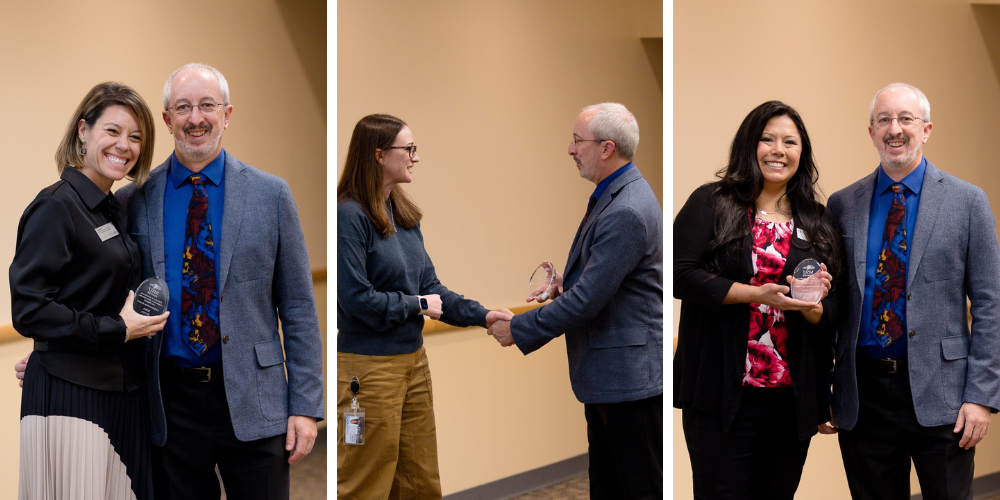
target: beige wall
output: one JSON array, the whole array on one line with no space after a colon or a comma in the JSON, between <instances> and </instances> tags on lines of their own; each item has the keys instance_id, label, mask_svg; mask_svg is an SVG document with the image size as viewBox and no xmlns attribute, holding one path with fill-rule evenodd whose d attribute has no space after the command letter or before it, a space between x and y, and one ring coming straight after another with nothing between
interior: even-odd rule
<instances>
[{"instance_id":1,"label":"beige wall","mask_svg":"<svg viewBox=\"0 0 1000 500\"><path fill-rule=\"evenodd\" d=\"M52 155L72 113L86 92L96 83L115 79L134 87L146 100L157 118L162 110L162 83L173 70L186 62L203 62L219 68L230 82L234 113L222 144L244 162L288 180L297 203L313 270L324 270L327 264L326 223L326 101L325 3L318 0L287 2L267 0L232 0L153 2L94 0L83 2L44 1L5 4L0 19L0 93L3 97L0 140L5 178L0 199L0 291L0 325L10 325L10 304L6 269L13 257L17 225L23 210L39 191L58 179ZM18 405L20 393L9 374L14 361L31 349L28 340L0 344L0 447L0 497L11 498L17 493ZM173 149L173 141L158 117L154 166L165 160ZM321 318L325 318L325 284L317 288Z\"/></svg>"},{"instance_id":2,"label":"beige wall","mask_svg":"<svg viewBox=\"0 0 1000 500\"><path fill-rule=\"evenodd\" d=\"M339 1L337 16L337 167L341 169L355 122L369 113L391 113L409 122L421 157L407 190L424 210L422 231L440 280L447 286L492 308L522 306L528 276L541 260L551 260L561 269L594 185L580 178L567 151L573 122L583 106L602 101L622 101L639 119L641 138L636 163L662 200L662 91L648 52L658 67L657 37L662 37L660 2L632 0L611 8L603 1L473 1L373 2ZM480 328L429 334L426 344L434 378L441 476L446 495L587 452L582 406L572 397L562 338L526 358L513 349L500 349Z\"/></svg>"},{"instance_id":3,"label":"beige wall","mask_svg":"<svg viewBox=\"0 0 1000 500\"><path fill-rule=\"evenodd\" d=\"M16 498L17 493L19 458L19 427L21 390L13 376L13 365L32 349L32 342L29 338L0 344L0 449L5 450L0 455L0 497L9 498Z\"/></svg>"},{"instance_id":4,"label":"beige wall","mask_svg":"<svg viewBox=\"0 0 1000 500\"><path fill-rule=\"evenodd\" d=\"M691 192L702 183L712 181L714 172L725 164L730 142L745 114L767 99L779 99L798 109L811 135L820 172L820 186L826 196L873 171L879 159L866 130L869 105L874 92L888 83L901 80L922 88L931 102L934 128L924 153L937 166L986 190L996 214L1000 203L1000 141L1000 89L994 62L1000 49L995 35L1000 29L996 5L975 7L968 2L948 0L906 2L857 0L837 2L789 2L773 0L746 2L678 0L674 2L673 215L679 210ZM799 494L803 498L847 498L847 491L835 439L815 437ZM690 498L690 472L678 415L675 411L674 432L674 498ZM977 475L1000 471L1000 447L994 430L977 449ZM674 333L680 307L674 302Z\"/></svg>"}]
</instances>

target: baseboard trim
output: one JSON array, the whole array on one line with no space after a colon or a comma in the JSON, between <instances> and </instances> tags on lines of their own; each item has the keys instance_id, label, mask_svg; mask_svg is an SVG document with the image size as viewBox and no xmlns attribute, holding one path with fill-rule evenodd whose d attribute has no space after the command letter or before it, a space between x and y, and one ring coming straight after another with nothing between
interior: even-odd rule
<instances>
[{"instance_id":1,"label":"baseboard trim","mask_svg":"<svg viewBox=\"0 0 1000 500\"><path fill-rule=\"evenodd\" d=\"M528 471L472 488L444 496L444 500L503 500L570 479L588 471L589 461L587 454L577 456L552 464Z\"/></svg>"},{"instance_id":2,"label":"baseboard trim","mask_svg":"<svg viewBox=\"0 0 1000 500\"><path fill-rule=\"evenodd\" d=\"M997 472L973 478L973 500L979 500L1000 494L1000 472ZM911 500L923 500L922 494L918 493L911 496Z\"/></svg>"}]
</instances>

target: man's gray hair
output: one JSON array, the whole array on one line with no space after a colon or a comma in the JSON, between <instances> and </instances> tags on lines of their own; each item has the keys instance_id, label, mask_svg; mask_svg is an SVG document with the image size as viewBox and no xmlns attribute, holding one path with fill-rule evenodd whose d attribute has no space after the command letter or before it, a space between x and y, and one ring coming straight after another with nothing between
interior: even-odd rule
<instances>
[{"instance_id":1,"label":"man's gray hair","mask_svg":"<svg viewBox=\"0 0 1000 500\"><path fill-rule=\"evenodd\" d=\"M230 94L227 80L221 72L215 68L203 63L188 63L179 68L170 75L165 84L163 94L163 106L166 111L170 104L172 89L172 82L178 74L187 69L196 68L210 71L216 76L222 96L224 102L221 104L230 105Z\"/></svg>"},{"instance_id":2,"label":"man's gray hair","mask_svg":"<svg viewBox=\"0 0 1000 500\"><path fill-rule=\"evenodd\" d=\"M632 161L639 141L639 126L634 116L623 104L607 102L585 107L583 111L596 111L588 126L589 132L593 134L596 139L609 140L615 143L619 156Z\"/></svg>"},{"instance_id":3,"label":"man's gray hair","mask_svg":"<svg viewBox=\"0 0 1000 500\"><path fill-rule=\"evenodd\" d=\"M877 99L884 92L895 87L901 87L911 90L917 95L920 109L922 114L921 117L925 123L931 121L930 105L927 97L921 90L914 86L906 83L896 82L888 85L879 90L872 99L870 107L869 122L873 124L874 118L874 110Z\"/></svg>"}]
</instances>

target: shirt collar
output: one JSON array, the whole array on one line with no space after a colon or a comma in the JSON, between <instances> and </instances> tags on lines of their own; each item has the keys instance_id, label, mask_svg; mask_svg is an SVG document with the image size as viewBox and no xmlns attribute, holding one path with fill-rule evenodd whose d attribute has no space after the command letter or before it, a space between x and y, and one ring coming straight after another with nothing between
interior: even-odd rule
<instances>
[{"instance_id":1,"label":"shirt collar","mask_svg":"<svg viewBox=\"0 0 1000 500\"><path fill-rule=\"evenodd\" d=\"M223 148L219 155L199 172L204 175L207 180L216 186L220 186L223 178L226 152ZM179 160L174 151L170 158L169 177L175 190L194 173Z\"/></svg>"},{"instance_id":2,"label":"shirt collar","mask_svg":"<svg viewBox=\"0 0 1000 500\"><path fill-rule=\"evenodd\" d=\"M903 178L900 182L906 189L915 194L919 194L921 189L927 162L926 158L922 158L921 162L913 171ZM878 196L886 192L895 181L888 176L880 165L878 170L877 183L875 193Z\"/></svg>"},{"instance_id":3,"label":"shirt collar","mask_svg":"<svg viewBox=\"0 0 1000 500\"><path fill-rule=\"evenodd\" d=\"M78 194L80 198L88 208L92 210L108 198L115 199L112 195L105 193L88 177L77 169L72 167L65 167L60 177L71 185Z\"/></svg>"},{"instance_id":4,"label":"shirt collar","mask_svg":"<svg viewBox=\"0 0 1000 500\"><path fill-rule=\"evenodd\" d=\"M600 199L607 187L618 177L624 173L629 169L634 167L634 163L630 162L609 175L598 184L592 196L596 199Z\"/></svg>"}]
</instances>

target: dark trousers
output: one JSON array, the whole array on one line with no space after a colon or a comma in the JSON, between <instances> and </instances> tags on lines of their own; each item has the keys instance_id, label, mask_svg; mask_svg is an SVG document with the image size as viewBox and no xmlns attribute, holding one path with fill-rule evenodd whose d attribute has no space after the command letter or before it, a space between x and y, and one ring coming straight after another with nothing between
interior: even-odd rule
<instances>
[{"instance_id":1,"label":"dark trousers","mask_svg":"<svg viewBox=\"0 0 1000 500\"><path fill-rule=\"evenodd\" d=\"M289 453L284 450L285 434L248 442L238 440L234 433L225 392L222 373L213 370L211 382L194 382L182 380L167 367L161 373L161 388L167 423L167 440L164 447L153 446L154 487L156 500L218 500L221 495L219 481L215 471L217 465L225 487L228 499L289 500Z\"/></svg>"},{"instance_id":2,"label":"dark trousers","mask_svg":"<svg viewBox=\"0 0 1000 500\"><path fill-rule=\"evenodd\" d=\"M663 394L646 399L619 403L584 405L588 427L590 494L591 500L618 499L654 499L659 500L663 498L662 446L663 440L663 426L662 422Z\"/></svg>"},{"instance_id":3,"label":"dark trousers","mask_svg":"<svg viewBox=\"0 0 1000 500\"><path fill-rule=\"evenodd\" d=\"M971 499L975 449L965 450L957 446L962 436L952 432L954 424L932 427L921 426L916 419L907 369L892 374L880 372L858 353L857 381L859 393L859 412L856 426L851 431L839 430L839 440L851 495L855 499L908 500L910 496L910 468L911 458L916 470L924 500Z\"/></svg>"},{"instance_id":4,"label":"dark trousers","mask_svg":"<svg viewBox=\"0 0 1000 500\"><path fill-rule=\"evenodd\" d=\"M728 432L723 432L723 417L686 406L682 408L682 424L692 467L694 499L729 500L747 500L751 499L770 500L792 499L799 483L810 440L798 440L796 411L794 397L790 388L744 388L739 409Z\"/></svg>"}]
</instances>

